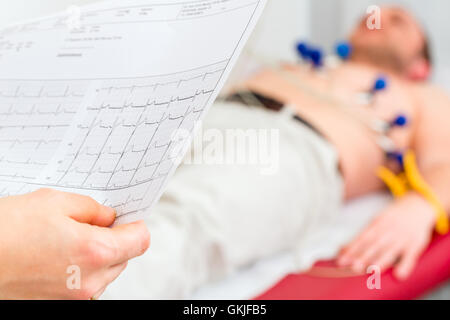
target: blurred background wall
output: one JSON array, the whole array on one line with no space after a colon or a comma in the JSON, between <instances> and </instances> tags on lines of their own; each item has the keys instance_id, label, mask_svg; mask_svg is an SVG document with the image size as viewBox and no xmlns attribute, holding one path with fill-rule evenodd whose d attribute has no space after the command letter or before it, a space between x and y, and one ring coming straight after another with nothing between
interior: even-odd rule
<instances>
[{"instance_id":1,"label":"blurred background wall","mask_svg":"<svg viewBox=\"0 0 450 320\"><path fill-rule=\"evenodd\" d=\"M450 1L446 0L268 0L268 5L265 12L248 45L234 74L233 79L243 77L251 70L255 59L263 61L294 61L296 57L293 49L295 42L301 39L307 39L330 50L337 40L344 39L355 22L357 18L364 14L369 5L378 4L390 4L401 5L411 9L425 25L431 37L436 65L435 80L441 83L445 83L450 89L450 23L447 18L450 11ZM67 9L71 5L79 5L97 2L99 0L1 0L0 5L0 27L18 21L53 13Z\"/></svg>"}]
</instances>

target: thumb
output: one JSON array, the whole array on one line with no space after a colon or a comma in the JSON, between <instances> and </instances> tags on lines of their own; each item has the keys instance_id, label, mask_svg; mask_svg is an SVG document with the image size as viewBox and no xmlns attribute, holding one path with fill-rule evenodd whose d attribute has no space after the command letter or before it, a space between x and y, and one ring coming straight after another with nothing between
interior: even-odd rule
<instances>
[{"instance_id":1,"label":"thumb","mask_svg":"<svg viewBox=\"0 0 450 320\"><path fill-rule=\"evenodd\" d=\"M76 194L55 191L51 191L49 204L50 202L52 206L58 206L61 210L63 214L78 222L94 225L101 227L110 227L114 222L116 217L116 213L114 209L102 205L90 197Z\"/></svg>"},{"instance_id":2,"label":"thumb","mask_svg":"<svg viewBox=\"0 0 450 320\"><path fill-rule=\"evenodd\" d=\"M110 262L110 265L117 265L144 254L149 247L150 243L150 234L148 229L143 221L118 226L110 229L93 229L96 233L96 235L108 243L114 243L116 248L114 256Z\"/></svg>"}]
</instances>

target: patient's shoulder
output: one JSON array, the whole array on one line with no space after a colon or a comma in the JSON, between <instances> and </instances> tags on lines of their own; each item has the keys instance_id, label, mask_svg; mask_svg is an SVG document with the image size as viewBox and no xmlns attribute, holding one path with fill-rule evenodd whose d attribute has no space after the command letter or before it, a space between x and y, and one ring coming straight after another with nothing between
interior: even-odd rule
<instances>
[{"instance_id":1,"label":"patient's shoulder","mask_svg":"<svg viewBox=\"0 0 450 320\"><path fill-rule=\"evenodd\" d=\"M428 84L424 83L422 84L412 84L410 87L410 92L414 97L419 105L426 107L430 107L434 105L446 106L450 109L450 99L448 94L445 90L438 86L433 84Z\"/></svg>"}]
</instances>

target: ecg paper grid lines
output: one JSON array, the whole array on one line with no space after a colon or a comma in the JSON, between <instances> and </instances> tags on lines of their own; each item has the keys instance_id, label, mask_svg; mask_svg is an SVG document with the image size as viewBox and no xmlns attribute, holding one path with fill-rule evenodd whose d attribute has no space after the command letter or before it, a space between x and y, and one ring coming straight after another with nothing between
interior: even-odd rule
<instances>
[{"instance_id":1,"label":"ecg paper grid lines","mask_svg":"<svg viewBox=\"0 0 450 320\"><path fill-rule=\"evenodd\" d=\"M58 82L50 81L45 83L33 81L0 81L0 180L30 182L35 181L58 148L77 111L86 91L85 83L81 81Z\"/></svg>"},{"instance_id":2,"label":"ecg paper grid lines","mask_svg":"<svg viewBox=\"0 0 450 320\"><path fill-rule=\"evenodd\" d=\"M190 133L201 116L224 71L228 60L217 64L187 72L158 77L113 80L105 81L102 87L98 88L94 103L87 108L88 115L77 127L78 132L69 152L62 161L53 178L47 181L49 185L91 190L119 190L157 180L167 176L175 164L180 144L186 143L185 139L174 141L173 133L181 129Z\"/></svg>"},{"instance_id":3,"label":"ecg paper grid lines","mask_svg":"<svg viewBox=\"0 0 450 320\"><path fill-rule=\"evenodd\" d=\"M168 179L174 172L198 122L202 118L218 92L230 67L256 20L255 13L261 14L264 0L229 0L179 1L174 4L132 0L128 3L145 3L145 6L134 6L101 10L84 12L82 27L68 39L62 28L67 28L58 17L19 26L0 33L0 42L8 42L8 46L0 48L0 57L5 80L0 80L0 141L0 182L0 196L23 194L44 187L91 196L99 202L116 209L119 224L134 221L158 200ZM147 62L149 46L141 42L134 32L136 28L123 24L158 23L162 31L160 36L147 32L140 37L153 36L155 47L151 50L159 64L155 65ZM130 47L136 48L135 57L127 66L106 63L111 52L111 59L127 55ZM190 49L181 56L158 56L156 49L175 53L176 44ZM60 54L74 49L75 44L80 51L73 65L66 56L62 59ZM45 63L19 68L21 61L32 61L34 56L42 56ZM217 38L199 37L209 22ZM186 21L182 29L167 29L166 23L178 20ZM83 42L55 44L54 38ZM2 169L7 166L7 177L1 177ZM20 50L10 45L20 44ZM197 58L186 61L186 57Z\"/></svg>"}]
</instances>

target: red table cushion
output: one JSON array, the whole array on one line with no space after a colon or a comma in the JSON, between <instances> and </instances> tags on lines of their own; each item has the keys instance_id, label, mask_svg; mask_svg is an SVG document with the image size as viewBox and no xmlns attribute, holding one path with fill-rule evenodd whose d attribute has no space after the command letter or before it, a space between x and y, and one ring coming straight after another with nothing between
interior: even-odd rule
<instances>
[{"instance_id":1,"label":"red table cushion","mask_svg":"<svg viewBox=\"0 0 450 320\"><path fill-rule=\"evenodd\" d=\"M381 277L381 289L368 290L367 281L371 275L353 276L339 274L334 261L322 262L317 264L316 274L312 273L307 274L289 275L267 292L256 298L258 300L361 300L383 299L392 300L417 299L450 278L450 235L435 238L429 248L420 259L419 263L411 277L405 281L399 281L393 275L392 270L385 272ZM337 273L329 278L317 274L319 269Z\"/></svg>"}]
</instances>

